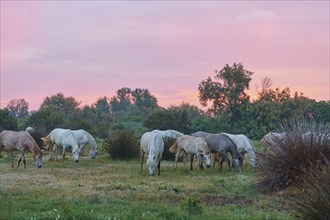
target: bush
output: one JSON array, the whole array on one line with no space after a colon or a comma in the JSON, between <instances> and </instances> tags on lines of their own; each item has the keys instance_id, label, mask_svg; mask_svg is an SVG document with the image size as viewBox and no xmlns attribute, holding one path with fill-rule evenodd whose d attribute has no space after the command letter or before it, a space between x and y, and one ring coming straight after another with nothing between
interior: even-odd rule
<instances>
[{"instance_id":1,"label":"bush","mask_svg":"<svg viewBox=\"0 0 330 220\"><path fill-rule=\"evenodd\" d=\"M131 130L126 129L124 130L119 130L114 132L111 138L108 139L104 142L103 147L110 155L113 159L123 159L127 160L130 159L137 158L139 154L139 143L138 139L134 136L134 132Z\"/></svg>"},{"instance_id":2,"label":"bush","mask_svg":"<svg viewBox=\"0 0 330 220\"><path fill-rule=\"evenodd\" d=\"M277 191L290 186L299 186L302 184L302 180L309 171L326 166L326 160L330 160L330 142L329 131L325 130L321 123L320 125L314 121L301 120L292 120L282 125L281 129L286 135L281 139L276 139L273 147L266 153L259 153L258 170L260 176L257 184L260 189L265 192L272 191Z\"/></svg>"},{"instance_id":3,"label":"bush","mask_svg":"<svg viewBox=\"0 0 330 220\"><path fill-rule=\"evenodd\" d=\"M311 171L306 174L305 184L306 192L302 197L297 199L296 203L298 207L298 215L300 219L330 219L330 208L329 210L330 204L330 174L329 165L320 170Z\"/></svg>"}]
</instances>

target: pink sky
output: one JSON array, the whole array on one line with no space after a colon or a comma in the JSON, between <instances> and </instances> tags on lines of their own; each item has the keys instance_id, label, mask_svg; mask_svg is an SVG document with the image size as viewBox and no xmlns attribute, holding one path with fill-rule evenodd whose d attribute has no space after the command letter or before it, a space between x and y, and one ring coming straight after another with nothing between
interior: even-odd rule
<instances>
[{"instance_id":1,"label":"pink sky","mask_svg":"<svg viewBox=\"0 0 330 220\"><path fill-rule=\"evenodd\" d=\"M199 106L198 95L198 84L209 76L213 77L215 69L220 70L226 65L241 62L247 70L254 72L248 93L253 95L262 78L269 77L273 78L273 88L281 88L290 87L292 92L303 92L305 96L318 100L330 100L330 73L329 1L167 1L34 1L1 1L1 100L0 107L4 108L11 99L24 98L30 105L30 110L37 110L45 97L61 93L67 97L72 96L83 105L96 103L97 99L104 96L111 97L122 87L148 89L158 100L160 106L166 107L184 102Z\"/></svg>"}]
</instances>

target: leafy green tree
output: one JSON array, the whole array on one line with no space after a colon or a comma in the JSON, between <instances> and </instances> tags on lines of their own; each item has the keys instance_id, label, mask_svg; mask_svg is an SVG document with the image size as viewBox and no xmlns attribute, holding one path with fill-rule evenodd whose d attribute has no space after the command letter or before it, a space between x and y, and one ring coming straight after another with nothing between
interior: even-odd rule
<instances>
[{"instance_id":1,"label":"leafy green tree","mask_svg":"<svg viewBox=\"0 0 330 220\"><path fill-rule=\"evenodd\" d=\"M24 118L29 116L29 110L28 112L29 107L29 103L25 101L26 100L22 98L20 99L14 99L10 100L6 107L14 117L19 118Z\"/></svg>"},{"instance_id":2,"label":"leafy green tree","mask_svg":"<svg viewBox=\"0 0 330 220\"><path fill-rule=\"evenodd\" d=\"M5 109L0 109L0 132L4 130L17 130L18 128L18 123L16 119L7 108L3 108Z\"/></svg>"},{"instance_id":3,"label":"leafy green tree","mask_svg":"<svg viewBox=\"0 0 330 220\"><path fill-rule=\"evenodd\" d=\"M25 123L26 127L30 126L37 130L40 133L44 135L48 134L51 131L55 128L60 127L65 127L65 120L62 114L61 114L57 111L51 108L42 108L37 111L32 112L30 117L29 117Z\"/></svg>"},{"instance_id":4,"label":"leafy green tree","mask_svg":"<svg viewBox=\"0 0 330 220\"><path fill-rule=\"evenodd\" d=\"M148 89L142 89L138 88L134 90L133 90L131 94L133 103L141 109L141 110L148 111L152 110L159 107L157 98L150 93Z\"/></svg>"},{"instance_id":5,"label":"leafy green tree","mask_svg":"<svg viewBox=\"0 0 330 220\"><path fill-rule=\"evenodd\" d=\"M315 119L319 119L325 122L330 128L330 100L326 101L323 101L315 102L310 106L310 110L313 115L312 115Z\"/></svg>"},{"instance_id":6,"label":"leafy green tree","mask_svg":"<svg viewBox=\"0 0 330 220\"><path fill-rule=\"evenodd\" d=\"M196 119L202 117L203 112L196 106L188 104L189 103L184 103L184 102L177 106L171 105L167 110L171 112L173 112L173 114L175 118L175 123L172 128L182 132L188 134L195 130L191 127L193 119L194 120L198 120Z\"/></svg>"},{"instance_id":7,"label":"leafy green tree","mask_svg":"<svg viewBox=\"0 0 330 220\"><path fill-rule=\"evenodd\" d=\"M57 112L62 115L62 116L67 122L72 121L77 114L78 112L80 103L76 101L77 100L73 97L65 97L62 93L58 93L55 95L50 96L52 97L46 97L41 105L40 109L51 109Z\"/></svg>"},{"instance_id":8,"label":"leafy green tree","mask_svg":"<svg viewBox=\"0 0 330 220\"><path fill-rule=\"evenodd\" d=\"M252 72L245 70L241 63L234 63L232 67L227 64L221 71L216 71L216 75L215 75L213 80L209 77L201 82L198 89L199 91L199 100L202 106L207 107L209 102L212 102L211 106L208 109L209 112L214 115L218 114L219 112L228 114L231 113L231 117L234 118L239 119L241 113L246 107L249 103L249 96L245 92L246 89L249 89L249 84L252 78L251 79Z\"/></svg>"},{"instance_id":9,"label":"leafy green tree","mask_svg":"<svg viewBox=\"0 0 330 220\"><path fill-rule=\"evenodd\" d=\"M111 108L113 112L120 111L124 111L132 104L131 101L131 94L132 92L130 88L125 87L118 90L117 89L116 95L111 98L110 102Z\"/></svg>"},{"instance_id":10,"label":"leafy green tree","mask_svg":"<svg viewBox=\"0 0 330 220\"><path fill-rule=\"evenodd\" d=\"M168 111L165 109L157 109L153 111L152 111L148 117L144 120L143 125L145 127L149 129L150 130L158 129L162 130L171 129L175 129L174 127L176 124L176 118L173 112L172 111Z\"/></svg>"}]
</instances>

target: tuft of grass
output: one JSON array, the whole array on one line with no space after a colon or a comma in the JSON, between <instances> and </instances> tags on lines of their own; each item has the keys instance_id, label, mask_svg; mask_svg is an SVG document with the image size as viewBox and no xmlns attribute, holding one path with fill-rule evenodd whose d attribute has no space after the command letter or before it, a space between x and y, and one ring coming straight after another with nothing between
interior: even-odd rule
<instances>
[{"instance_id":1,"label":"tuft of grass","mask_svg":"<svg viewBox=\"0 0 330 220\"><path fill-rule=\"evenodd\" d=\"M135 137L134 132L133 130L126 129L124 130L119 130L114 133L111 138L107 139L104 143L102 147L103 148L107 151L113 159L125 159L125 160L138 158L139 152L139 142L137 138Z\"/></svg>"},{"instance_id":2,"label":"tuft of grass","mask_svg":"<svg viewBox=\"0 0 330 220\"><path fill-rule=\"evenodd\" d=\"M203 211L200 198L196 195L192 195L194 196L190 196L184 197L181 203L180 207L185 211L190 214L195 215L197 214L198 215L202 214Z\"/></svg>"},{"instance_id":3,"label":"tuft of grass","mask_svg":"<svg viewBox=\"0 0 330 220\"><path fill-rule=\"evenodd\" d=\"M302 196L302 198L297 197L295 201L298 207L298 216L302 219L330 219L330 187L329 189L330 183L330 172L329 165L320 170L314 170L306 174L305 183L306 192Z\"/></svg>"},{"instance_id":4,"label":"tuft of grass","mask_svg":"<svg viewBox=\"0 0 330 220\"><path fill-rule=\"evenodd\" d=\"M315 122L311 122L304 120L292 120L282 125L282 132L286 134L281 138L274 140L275 144L265 153L258 153L259 159L258 163L259 180L257 184L259 189L265 192L278 191L291 186L301 186L302 180L309 171L326 166L325 159L330 159L330 144L329 131L323 129L322 125L319 125Z\"/></svg>"}]
</instances>

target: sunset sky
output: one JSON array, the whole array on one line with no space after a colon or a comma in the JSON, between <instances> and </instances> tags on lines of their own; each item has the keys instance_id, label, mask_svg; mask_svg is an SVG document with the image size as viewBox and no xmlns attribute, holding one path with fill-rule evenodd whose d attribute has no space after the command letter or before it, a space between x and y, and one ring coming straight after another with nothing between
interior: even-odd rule
<instances>
[{"instance_id":1,"label":"sunset sky","mask_svg":"<svg viewBox=\"0 0 330 220\"><path fill-rule=\"evenodd\" d=\"M292 93L296 91L303 92L305 96L318 100L330 100L330 55L329 38L330 28L329 1L101 1L1 1L1 100L0 107L4 108L11 99L24 98L29 104L29 110L37 110L45 97L61 93L67 97L72 96L83 105L93 104L102 96L112 97L119 88L147 88L158 100L160 106L166 107L184 102L199 106L198 95L198 84L209 76L213 77L216 69L220 70L227 64L242 63L245 69L254 72L248 93L253 96L264 77L273 78L273 88L281 88L290 87Z\"/></svg>"}]
</instances>

